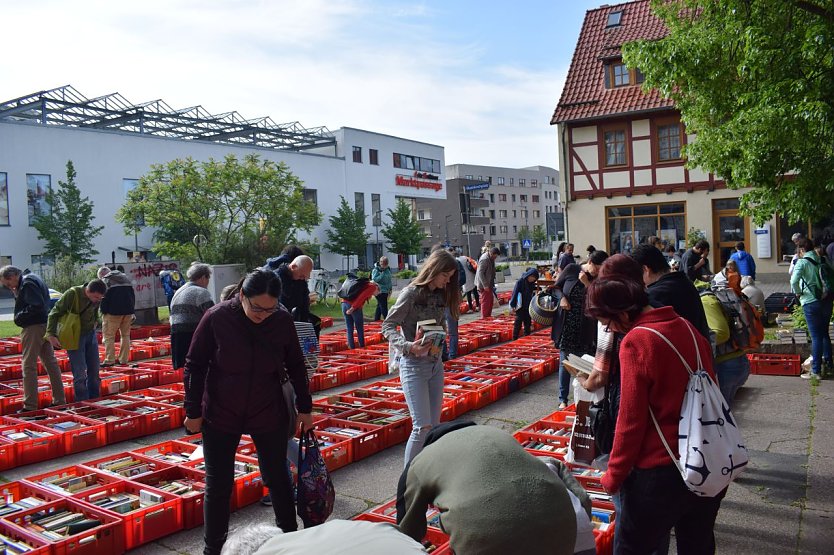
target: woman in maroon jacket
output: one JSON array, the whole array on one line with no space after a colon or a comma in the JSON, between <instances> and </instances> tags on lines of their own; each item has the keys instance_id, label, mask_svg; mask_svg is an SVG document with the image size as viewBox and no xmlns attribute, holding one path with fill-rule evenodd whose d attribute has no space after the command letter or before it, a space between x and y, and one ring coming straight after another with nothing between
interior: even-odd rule
<instances>
[{"instance_id":1,"label":"woman in maroon jacket","mask_svg":"<svg viewBox=\"0 0 834 555\"><path fill-rule=\"evenodd\" d=\"M312 401L308 386L304 361L291 315L278 307L282 284L272 271L257 270L244 277L237 297L213 307L206 312L194 334L185 365L185 426L191 434L202 430L206 477L204 543L204 555L220 554L228 532L229 504L233 486L235 454L242 433L250 434L256 446L260 470L265 484L270 488L277 525L285 532L297 530L292 488L285 464L289 423L285 416L282 382L289 378L295 391L301 429L312 427Z\"/></svg>"},{"instance_id":2,"label":"woman in maroon jacket","mask_svg":"<svg viewBox=\"0 0 834 555\"><path fill-rule=\"evenodd\" d=\"M678 554L712 554L715 550L713 527L724 492L714 498L700 497L689 491L664 446L649 414L651 408L669 445L676 446L678 442L678 428L684 394L690 376L674 350L653 332L642 328L654 329L673 342L684 358L695 369L698 349L703 368L715 379L710 344L689 322L677 315L671 307L652 309L643 283L631 277L615 274L596 279L589 287L586 311L611 331L625 334L619 352L621 388L619 410L614 441L603 485L609 493L619 493L622 506L615 531L614 552L618 554L651 554L671 528L675 527Z\"/></svg>"}]
</instances>

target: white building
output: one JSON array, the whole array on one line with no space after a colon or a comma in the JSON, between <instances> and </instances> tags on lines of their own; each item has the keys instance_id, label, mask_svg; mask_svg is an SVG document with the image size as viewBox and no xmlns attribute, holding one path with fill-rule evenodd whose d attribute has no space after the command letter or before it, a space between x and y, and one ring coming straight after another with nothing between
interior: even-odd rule
<instances>
[{"instance_id":1,"label":"white building","mask_svg":"<svg viewBox=\"0 0 834 555\"><path fill-rule=\"evenodd\" d=\"M395 261L397 255L386 251L381 233L377 244L378 225L387 222L386 212L402 197L413 205L416 198L445 198L444 147L351 128L331 132L324 128L304 129L297 123L276 125L269 118L246 120L235 112L213 116L200 107L174 110L161 101L134 105L116 93L90 100L68 86L0 103L0 265L11 263L23 268L39 265L42 244L29 218L44 206L46 188L66 179L66 161L73 160L80 190L94 202L95 224L105 226L95 245L102 262L127 260L129 251L153 246L153 230L145 229L136 237L127 234L114 217L129 190L152 165L190 156L196 160L221 159L230 153L240 158L252 152L268 160L285 163L305 184L305 196L315 200L324 219L310 236L324 244L330 215L335 215L342 196L353 206L362 207L367 217L367 232L371 234L367 255L374 258L384 252ZM321 266L329 271L348 267L340 255L322 251ZM355 257L350 263L351 269L357 265Z\"/></svg>"}]
</instances>

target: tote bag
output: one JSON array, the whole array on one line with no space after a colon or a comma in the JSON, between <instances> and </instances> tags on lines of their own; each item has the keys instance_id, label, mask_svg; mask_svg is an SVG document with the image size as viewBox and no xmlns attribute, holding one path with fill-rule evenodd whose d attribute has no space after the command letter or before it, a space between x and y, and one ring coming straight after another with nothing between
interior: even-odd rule
<instances>
[{"instance_id":1,"label":"tote bag","mask_svg":"<svg viewBox=\"0 0 834 555\"><path fill-rule=\"evenodd\" d=\"M305 529L314 526L324 523L332 513L335 501L335 489L323 458L319 449L318 442L312 429L305 431L300 443L298 460L297 513L303 522Z\"/></svg>"},{"instance_id":2,"label":"tote bag","mask_svg":"<svg viewBox=\"0 0 834 555\"><path fill-rule=\"evenodd\" d=\"M74 311L70 310L59 319L57 330L57 337L62 347L67 350L77 350L79 346L81 331L81 321L79 311L79 302L77 292L70 289L65 294L69 294L71 290L75 295Z\"/></svg>"}]
</instances>

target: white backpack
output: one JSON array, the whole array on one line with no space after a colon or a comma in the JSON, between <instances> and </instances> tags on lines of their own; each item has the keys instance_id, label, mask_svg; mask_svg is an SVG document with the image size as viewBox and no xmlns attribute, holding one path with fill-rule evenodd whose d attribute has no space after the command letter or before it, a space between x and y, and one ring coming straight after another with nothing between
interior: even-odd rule
<instances>
[{"instance_id":1,"label":"white backpack","mask_svg":"<svg viewBox=\"0 0 834 555\"><path fill-rule=\"evenodd\" d=\"M697 372L693 370L675 346L659 331L645 327L637 327L655 333L673 349L690 375L682 405L678 436L678 450L681 455L680 460L674 455L662 433L653 411L649 410L656 429L667 451L677 467L690 491L702 497L714 497L726 488L734 478L740 474L749 461L748 454L739 428L717 385L703 368L699 349L692 327L687 323L697 354Z\"/></svg>"}]
</instances>

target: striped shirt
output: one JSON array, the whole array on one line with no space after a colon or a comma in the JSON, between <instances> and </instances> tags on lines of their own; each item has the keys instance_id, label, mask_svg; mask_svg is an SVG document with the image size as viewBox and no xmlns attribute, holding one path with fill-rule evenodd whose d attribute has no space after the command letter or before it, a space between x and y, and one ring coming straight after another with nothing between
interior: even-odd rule
<instances>
[{"instance_id":1,"label":"striped shirt","mask_svg":"<svg viewBox=\"0 0 834 555\"><path fill-rule=\"evenodd\" d=\"M208 290L190 282L175 292L171 302L170 311L171 333L193 332L197 327L203 315L214 303Z\"/></svg>"}]
</instances>

